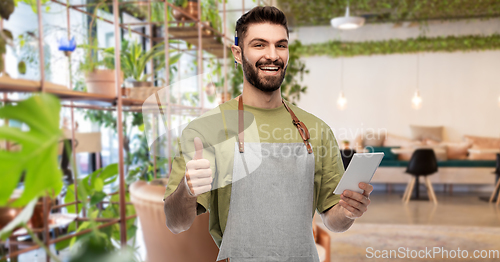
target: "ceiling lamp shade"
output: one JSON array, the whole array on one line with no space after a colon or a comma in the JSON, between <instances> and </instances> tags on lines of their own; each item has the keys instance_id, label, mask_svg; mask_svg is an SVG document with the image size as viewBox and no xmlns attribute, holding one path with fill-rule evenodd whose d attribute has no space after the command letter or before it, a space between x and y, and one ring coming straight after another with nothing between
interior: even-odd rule
<instances>
[{"instance_id":1,"label":"ceiling lamp shade","mask_svg":"<svg viewBox=\"0 0 500 262\"><path fill-rule=\"evenodd\" d=\"M356 29L364 25L365 21L365 17L351 17L349 14L349 6L347 6L346 9L346 13L344 17L338 17L331 19L331 25L335 28L342 30L349 30Z\"/></svg>"}]
</instances>

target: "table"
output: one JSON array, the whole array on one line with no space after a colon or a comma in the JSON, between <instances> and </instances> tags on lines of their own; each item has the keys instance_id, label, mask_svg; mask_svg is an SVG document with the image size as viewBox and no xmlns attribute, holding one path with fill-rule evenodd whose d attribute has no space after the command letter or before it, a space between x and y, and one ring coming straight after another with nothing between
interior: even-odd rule
<instances>
[{"instance_id":1,"label":"table","mask_svg":"<svg viewBox=\"0 0 500 262\"><path fill-rule=\"evenodd\" d=\"M470 153L481 154L496 154L500 153L500 149L468 149L469 154Z\"/></svg>"}]
</instances>

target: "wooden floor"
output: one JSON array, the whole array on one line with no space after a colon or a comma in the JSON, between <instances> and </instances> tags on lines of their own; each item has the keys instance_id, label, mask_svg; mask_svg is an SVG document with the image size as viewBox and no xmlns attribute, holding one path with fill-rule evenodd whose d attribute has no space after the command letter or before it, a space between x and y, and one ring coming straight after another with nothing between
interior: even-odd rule
<instances>
[{"instance_id":1,"label":"wooden floor","mask_svg":"<svg viewBox=\"0 0 500 262\"><path fill-rule=\"evenodd\" d=\"M463 193L455 193L452 195L436 192L438 203L439 204L435 205L428 201L416 200L411 200L407 205L403 204L401 200L403 192L388 193L375 192L370 196L371 202L367 212L361 218L357 219L356 223L406 224L437 225L451 225L474 226L500 227L500 206L480 200L478 196L489 196L476 193L471 194Z\"/></svg>"}]
</instances>

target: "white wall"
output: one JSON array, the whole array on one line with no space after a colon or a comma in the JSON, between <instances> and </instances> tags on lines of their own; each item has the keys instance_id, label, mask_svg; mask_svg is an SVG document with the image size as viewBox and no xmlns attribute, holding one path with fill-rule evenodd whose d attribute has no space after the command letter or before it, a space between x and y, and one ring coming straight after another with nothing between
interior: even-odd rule
<instances>
[{"instance_id":1,"label":"white wall","mask_svg":"<svg viewBox=\"0 0 500 262\"><path fill-rule=\"evenodd\" d=\"M464 134L484 136L500 137L500 51L485 51L483 52L419 53L420 61L419 84L423 101L421 109L415 111L411 106L411 100L417 84L417 54L406 54L361 56L344 59L344 91L348 102L344 112L337 109L336 101L340 91L340 58L334 59L326 56L303 58L310 72L305 77L303 83L308 86L308 91L298 103L299 106L323 119L334 130L338 140L353 139L359 132L368 128L384 128L389 133L410 137L409 124L436 126L441 125L445 127L444 138L450 141L461 141ZM371 34L380 38L390 38L390 31L387 25L370 26ZM325 28L322 34L316 27L306 34L308 42L316 42L314 36L320 42L324 40L330 28ZM475 30L466 26L477 26L477 24L460 22L463 27L462 33ZM457 34L457 25L453 23L444 23L449 25L451 34ZM486 23L497 24L496 30L500 30L500 20L490 21ZM301 40L305 40L299 29L295 37ZM439 31L444 33L443 24L439 24ZM433 32L432 24L429 29L429 33Z\"/></svg>"}]
</instances>

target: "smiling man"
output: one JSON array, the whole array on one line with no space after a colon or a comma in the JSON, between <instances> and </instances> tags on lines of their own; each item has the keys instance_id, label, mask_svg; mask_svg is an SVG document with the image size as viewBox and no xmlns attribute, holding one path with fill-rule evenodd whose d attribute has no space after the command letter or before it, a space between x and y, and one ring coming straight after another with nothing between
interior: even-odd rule
<instances>
[{"instance_id":1,"label":"smiling man","mask_svg":"<svg viewBox=\"0 0 500 262\"><path fill-rule=\"evenodd\" d=\"M332 194L344 172L338 146L330 127L320 119L283 99L280 88L285 76L289 58L288 41L289 37L286 17L278 8L266 6L254 8L237 20L236 30L239 42L231 48L236 61L243 66L244 78L242 95L221 105L217 109L221 116L220 130L210 125L219 122L213 112L209 122L203 116L191 122L183 132L182 148L185 152L174 159L173 166L165 196L165 210L167 227L176 234L189 229L196 215L210 211L210 233L220 250L217 260L235 262L266 261L313 262L319 261L312 231L312 221L315 210L319 213L326 227L334 232L342 232L348 229L357 217L362 216L370 202L369 195L374 188L369 184L361 183L362 194L347 190L340 195ZM231 111L236 112L235 118L227 118ZM189 157L188 151L196 152L193 157ZM225 137L225 141L220 143L221 137Z\"/></svg>"}]
</instances>

